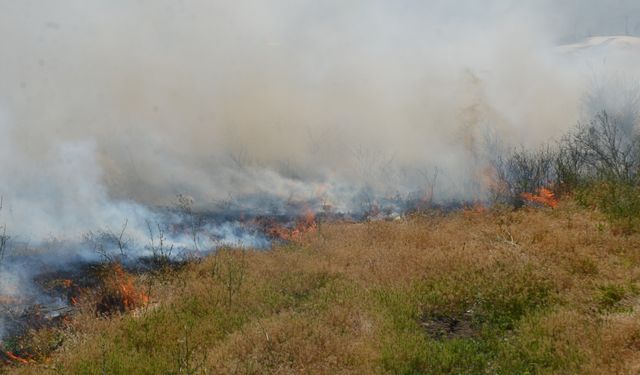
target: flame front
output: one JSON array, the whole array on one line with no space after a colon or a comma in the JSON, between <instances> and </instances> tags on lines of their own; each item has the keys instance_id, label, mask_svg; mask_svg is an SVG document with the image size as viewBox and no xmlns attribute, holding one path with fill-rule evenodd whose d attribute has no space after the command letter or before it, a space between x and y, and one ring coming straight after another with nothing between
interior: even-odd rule
<instances>
[{"instance_id":1,"label":"flame front","mask_svg":"<svg viewBox=\"0 0 640 375\"><path fill-rule=\"evenodd\" d=\"M136 288L133 277L124 270L121 264L116 263L111 266L110 273L105 280L102 293L103 294L96 307L99 313L112 313L117 311L122 312L133 310L148 303L149 297L144 293Z\"/></svg>"},{"instance_id":2,"label":"flame front","mask_svg":"<svg viewBox=\"0 0 640 375\"><path fill-rule=\"evenodd\" d=\"M521 196L526 202L533 203L554 208L556 208L558 204L558 200L553 192L547 188L541 187L536 194L526 193L522 193Z\"/></svg>"},{"instance_id":3,"label":"flame front","mask_svg":"<svg viewBox=\"0 0 640 375\"><path fill-rule=\"evenodd\" d=\"M10 351L5 351L5 354L7 358L9 363L15 363L28 364L32 362L32 361L19 356Z\"/></svg>"},{"instance_id":4,"label":"flame front","mask_svg":"<svg viewBox=\"0 0 640 375\"><path fill-rule=\"evenodd\" d=\"M293 228L289 228L277 223L268 223L266 226L266 232L270 237L283 240L296 242L300 241L302 237L305 233L314 232L317 228L316 218L314 213L311 209L307 208L302 216L296 220L296 222Z\"/></svg>"}]
</instances>

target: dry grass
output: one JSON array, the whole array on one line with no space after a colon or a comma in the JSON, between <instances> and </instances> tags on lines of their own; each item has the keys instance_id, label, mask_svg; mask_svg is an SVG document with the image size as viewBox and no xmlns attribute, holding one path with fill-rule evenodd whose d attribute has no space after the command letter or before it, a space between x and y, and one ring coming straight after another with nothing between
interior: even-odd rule
<instances>
[{"instance_id":1,"label":"dry grass","mask_svg":"<svg viewBox=\"0 0 640 375\"><path fill-rule=\"evenodd\" d=\"M538 373L631 374L640 371L640 309L638 303L640 272L640 235L616 235L598 215L563 201L557 209L490 210L482 212L419 216L397 222L377 222L358 224L323 224L296 243L279 246L272 251L223 250L174 274L138 280L153 299L148 306L131 313L98 319L90 307L76 317L72 328L64 333L64 344L45 364L9 368L13 373L262 373L294 374L391 373Z\"/></svg>"}]
</instances>

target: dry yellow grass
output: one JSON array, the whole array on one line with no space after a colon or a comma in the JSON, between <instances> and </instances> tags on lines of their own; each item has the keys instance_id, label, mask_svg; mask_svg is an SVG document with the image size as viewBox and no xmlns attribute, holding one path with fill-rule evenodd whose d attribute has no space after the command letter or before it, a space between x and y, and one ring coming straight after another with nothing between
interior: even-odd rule
<instances>
[{"instance_id":1,"label":"dry yellow grass","mask_svg":"<svg viewBox=\"0 0 640 375\"><path fill-rule=\"evenodd\" d=\"M224 250L171 275L139 281L148 287L153 303L129 315L97 319L88 307L64 335L66 341L47 363L6 369L14 373L231 373L325 374L350 373L538 373L632 374L640 371L640 307L638 303L640 272L640 235L616 235L597 214L576 207L572 202L563 202L558 209L489 210L481 213L415 216L398 222L324 223L297 243L280 245L271 251Z\"/></svg>"}]
</instances>

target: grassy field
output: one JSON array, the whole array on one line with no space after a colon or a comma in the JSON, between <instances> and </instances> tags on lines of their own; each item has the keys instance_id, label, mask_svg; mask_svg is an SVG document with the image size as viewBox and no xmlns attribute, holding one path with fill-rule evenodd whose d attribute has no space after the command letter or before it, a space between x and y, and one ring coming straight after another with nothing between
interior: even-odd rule
<instances>
[{"instance_id":1,"label":"grassy field","mask_svg":"<svg viewBox=\"0 0 640 375\"><path fill-rule=\"evenodd\" d=\"M37 364L4 368L14 374L197 374L201 373L278 374L316 373L320 374L367 373L418 374L635 374L640 372L640 235L617 230L601 215L567 200L556 209L483 210L416 216L393 222L347 223L320 223L316 231L307 234L299 241L278 246L271 251L246 251L227 249L175 271L137 277L138 287L150 294L150 303L132 312L107 318L96 318L94 304L81 302L81 311L62 334L43 331L32 334L31 345L46 347L52 339L63 340L60 347Z\"/></svg>"}]
</instances>

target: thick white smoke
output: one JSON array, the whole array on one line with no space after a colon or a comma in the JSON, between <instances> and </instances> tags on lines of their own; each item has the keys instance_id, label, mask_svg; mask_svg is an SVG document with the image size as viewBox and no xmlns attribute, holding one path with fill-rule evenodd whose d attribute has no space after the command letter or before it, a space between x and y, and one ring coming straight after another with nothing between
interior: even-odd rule
<instances>
[{"instance_id":1,"label":"thick white smoke","mask_svg":"<svg viewBox=\"0 0 640 375\"><path fill-rule=\"evenodd\" d=\"M186 1L160 0L131 2L107 0L45 2L26 0L0 3L0 190L4 203L0 218L14 238L39 244L53 238L69 241L97 228L116 230L128 219L131 236L144 239L148 222L157 220L154 206L171 204L179 193L193 197L198 208L210 208L226 201L248 211L267 211L281 202L314 201L341 211L357 210L370 199L408 196L411 192L435 190L435 199L478 199L483 187L474 180L483 166L483 134L490 132L511 143L534 146L560 135L579 119L592 76L627 75L632 66L623 58L602 62L609 52L579 45L589 34L638 33L638 5L633 1L604 2L590 1L376 1L302 0ZM629 56L638 56L637 49L628 48Z\"/></svg>"}]
</instances>

